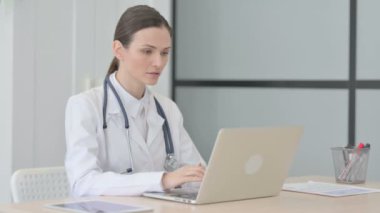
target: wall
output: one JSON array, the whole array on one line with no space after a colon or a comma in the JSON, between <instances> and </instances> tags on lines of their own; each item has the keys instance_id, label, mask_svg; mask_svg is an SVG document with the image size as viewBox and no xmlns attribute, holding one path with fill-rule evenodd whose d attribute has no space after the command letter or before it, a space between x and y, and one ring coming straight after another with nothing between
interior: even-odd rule
<instances>
[{"instance_id":1,"label":"wall","mask_svg":"<svg viewBox=\"0 0 380 213\"><path fill-rule=\"evenodd\" d=\"M378 88L361 89L357 90L357 100L356 105L357 109L357 113L356 117L357 121L357 140L360 141L372 143L369 165L369 178L373 179L380 180L380 172L378 162L380 162L380 111L380 62L379 58L380 54L380 29L377 25L380 18L380 1L374 0L358 0L358 18L357 53L357 78L362 81L374 81L375 84L379 86Z\"/></svg>"},{"instance_id":2,"label":"wall","mask_svg":"<svg viewBox=\"0 0 380 213\"><path fill-rule=\"evenodd\" d=\"M0 166L5 174L1 176L1 184L8 188L9 179L12 172L20 168L63 165L65 150L64 125L64 112L67 99L72 95L101 84L112 58L111 44L115 27L119 17L128 7L138 4L147 4L155 7L170 21L171 1L165 0L126 1L122 0L74 0L70 1L54 0L36 0L32 1L22 0L15 1L5 0L0 2L1 8L1 33L0 37L1 55L1 70L7 70L1 73L1 97L6 97L6 104L1 105L1 137L0 149L2 153L1 157ZM170 97L170 65L154 90ZM0 203L9 201L9 191L4 190L0 191Z\"/></svg>"},{"instance_id":3,"label":"wall","mask_svg":"<svg viewBox=\"0 0 380 213\"><path fill-rule=\"evenodd\" d=\"M13 66L12 64L13 56L12 52L13 32L13 9L14 5L12 1L8 0L0 0L0 72L0 97L2 100L0 106L0 165L0 188L2 189L0 193L0 201L9 201L9 180L12 170L12 149L12 86L13 82L12 71Z\"/></svg>"},{"instance_id":4,"label":"wall","mask_svg":"<svg viewBox=\"0 0 380 213\"><path fill-rule=\"evenodd\" d=\"M380 53L380 31L376 24L380 17L378 12L380 8L379 2L374 0L359 0L357 8L357 67L350 67L350 6L350 0L284 0L242 0L237 4L230 0L211 1L211 0L177 1L175 5L176 35L175 98L184 115L185 125L203 156L208 160L218 129L224 127L297 125L303 125L305 129L290 175L334 175L330 147L339 146L346 146L349 140L349 123L356 120L356 137L352 140L372 143L368 179L380 181L380 171L376 167L380 154L379 144L380 138L378 128L380 120L379 108L380 104L380 70L378 57ZM357 79L350 77L350 70L356 69ZM356 93L357 102L349 105ZM349 91L353 86L356 90L352 95ZM245 85L233 81L243 81ZM353 109L357 117L348 109ZM375 82L366 82L362 80L370 80Z\"/></svg>"}]
</instances>

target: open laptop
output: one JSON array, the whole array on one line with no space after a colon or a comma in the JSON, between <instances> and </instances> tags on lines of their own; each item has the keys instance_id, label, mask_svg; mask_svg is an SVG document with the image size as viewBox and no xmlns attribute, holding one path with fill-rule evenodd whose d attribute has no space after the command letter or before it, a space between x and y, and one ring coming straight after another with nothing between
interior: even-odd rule
<instances>
[{"instance_id":1,"label":"open laptop","mask_svg":"<svg viewBox=\"0 0 380 213\"><path fill-rule=\"evenodd\" d=\"M241 128L221 129L218 134L203 180L200 185L199 190L176 189L166 192L154 192L144 193L143 196L169 200L194 204L202 204L264 197L275 196L280 192L284 181L287 177L289 168L294 157L299 140L303 130L301 127L270 127L268 128Z\"/></svg>"}]
</instances>

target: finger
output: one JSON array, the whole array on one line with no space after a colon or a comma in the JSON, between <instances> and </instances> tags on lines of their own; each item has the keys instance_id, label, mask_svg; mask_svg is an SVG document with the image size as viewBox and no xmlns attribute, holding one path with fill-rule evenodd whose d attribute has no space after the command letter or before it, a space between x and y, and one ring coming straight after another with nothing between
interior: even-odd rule
<instances>
[{"instance_id":1,"label":"finger","mask_svg":"<svg viewBox=\"0 0 380 213\"><path fill-rule=\"evenodd\" d=\"M184 174L184 176L197 176L198 172L197 172L194 170L187 170Z\"/></svg>"},{"instance_id":2,"label":"finger","mask_svg":"<svg viewBox=\"0 0 380 213\"><path fill-rule=\"evenodd\" d=\"M196 170L203 171L204 173L205 169L203 166L196 165L198 166L190 166L186 167L186 170Z\"/></svg>"},{"instance_id":3,"label":"finger","mask_svg":"<svg viewBox=\"0 0 380 213\"><path fill-rule=\"evenodd\" d=\"M203 171L198 169L199 170L193 169L195 170L186 171L188 172L184 175L187 176L193 176L201 178L203 178L204 174L204 173Z\"/></svg>"},{"instance_id":4,"label":"finger","mask_svg":"<svg viewBox=\"0 0 380 213\"><path fill-rule=\"evenodd\" d=\"M194 169L193 172L195 175L202 177L204 176L205 170L201 168L196 168L198 169Z\"/></svg>"},{"instance_id":5,"label":"finger","mask_svg":"<svg viewBox=\"0 0 380 213\"><path fill-rule=\"evenodd\" d=\"M197 166L199 167L194 168L194 171L203 175L204 175L205 171L206 170L202 167Z\"/></svg>"},{"instance_id":6,"label":"finger","mask_svg":"<svg viewBox=\"0 0 380 213\"><path fill-rule=\"evenodd\" d=\"M202 165L202 163L198 163L198 166L203 168L204 169L206 168L204 167L206 166Z\"/></svg>"},{"instance_id":7,"label":"finger","mask_svg":"<svg viewBox=\"0 0 380 213\"><path fill-rule=\"evenodd\" d=\"M188 176L183 179L184 183L189 182L198 182L202 181L203 178L196 176Z\"/></svg>"},{"instance_id":8,"label":"finger","mask_svg":"<svg viewBox=\"0 0 380 213\"><path fill-rule=\"evenodd\" d=\"M187 168L184 173L184 174L188 176L189 175L194 175L203 176L205 171L204 170L203 168L199 167L190 167L192 168Z\"/></svg>"},{"instance_id":9,"label":"finger","mask_svg":"<svg viewBox=\"0 0 380 213\"><path fill-rule=\"evenodd\" d=\"M203 168L204 170L205 167L201 165L203 164L200 163L196 165L186 165L180 168L186 169L193 168Z\"/></svg>"},{"instance_id":10,"label":"finger","mask_svg":"<svg viewBox=\"0 0 380 213\"><path fill-rule=\"evenodd\" d=\"M200 164L200 166L204 171L206 168L204 165Z\"/></svg>"},{"instance_id":11,"label":"finger","mask_svg":"<svg viewBox=\"0 0 380 213\"><path fill-rule=\"evenodd\" d=\"M199 178L196 180L203 179L204 173L205 172L204 168L198 166L194 166L188 165L183 167L182 167L174 172L179 179L182 180L185 178L185 179L188 177L195 177Z\"/></svg>"}]
</instances>

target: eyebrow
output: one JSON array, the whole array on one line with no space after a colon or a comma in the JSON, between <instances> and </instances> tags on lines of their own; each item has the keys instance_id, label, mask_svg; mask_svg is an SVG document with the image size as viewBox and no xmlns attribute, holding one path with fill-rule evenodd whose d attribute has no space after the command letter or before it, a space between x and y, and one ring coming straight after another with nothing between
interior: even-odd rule
<instances>
[{"instance_id":1,"label":"eyebrow","mask_svg":"<svg viewBox=\"0 0 380 213\"><path fill-rule=\"evenodd\" d=\"M146 44L142 46L153 48L153 49L157 49L157 47L149 44ZM172 47L170 46L166 47L162 49L168 49Z\"/></svg>"}]
</instances>

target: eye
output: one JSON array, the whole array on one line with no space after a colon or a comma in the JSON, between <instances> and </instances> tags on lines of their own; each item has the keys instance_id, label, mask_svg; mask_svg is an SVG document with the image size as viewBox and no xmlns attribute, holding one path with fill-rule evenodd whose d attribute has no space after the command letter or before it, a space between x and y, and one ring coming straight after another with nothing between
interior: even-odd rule
<instances>
[{"instance_id":1,"label":"eye","mask_svg":"<svg viewBox=\"0 0 380 213\"><path fill-rule=\"evenodd\" d=\"M163 51L165 52L161 52L161 56L165 56L169 55L169 52L167 51Z\"/></svg>"},{"instance_id":2,"label":"eye","mask_svg":"<svg viewBox=\"0 0 380 213\"><path fill-rule=\"evenodd\" d=\"M150 49L143 49L141 50L143 54L147 55L151 55L153 51Z\"/></svg>"}]
</instances>

